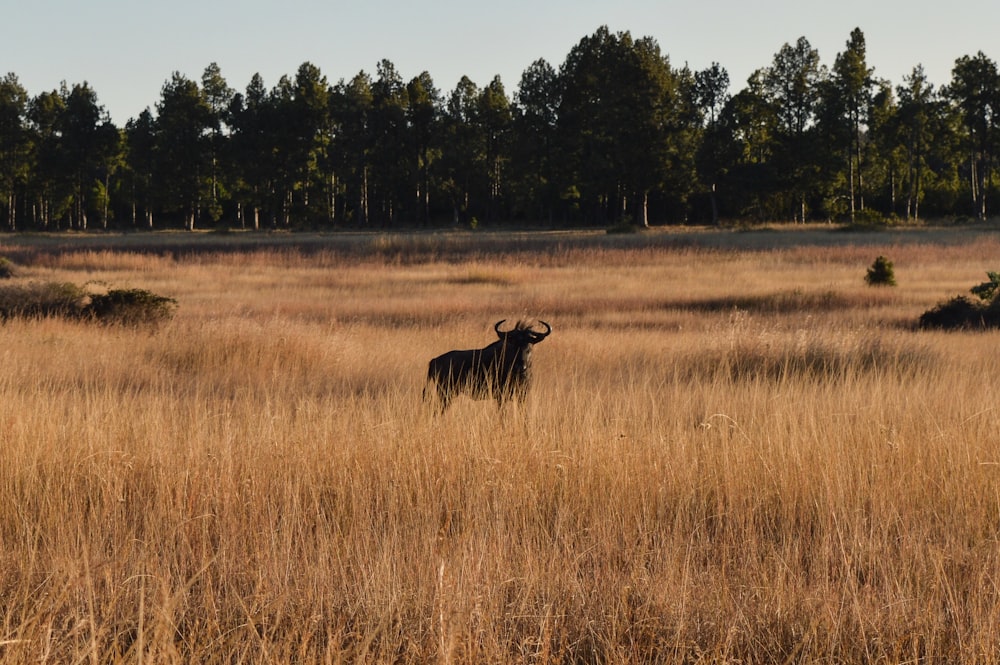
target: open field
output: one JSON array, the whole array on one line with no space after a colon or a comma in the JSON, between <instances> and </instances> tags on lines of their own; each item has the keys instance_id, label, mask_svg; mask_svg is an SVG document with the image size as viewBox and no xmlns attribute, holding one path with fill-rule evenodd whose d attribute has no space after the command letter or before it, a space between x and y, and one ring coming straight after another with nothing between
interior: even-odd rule
<instances>
[{"instance_id":1,"label":"open field","mask_svg":"<svg viewBox=\"0 0 1000 665\"><path fill-rule=\"evenodd\" d=\"M999 333L919 332L912 326L921 313L1000 270L1000 233L927 229L854 235L818 228L750 232L687 231L615 236L592 233L285 236L0 237L0 253L21 265L19 278L146 288L179 301L176 317L156 331L50 319L6 321L0 328L0 656L4 663L88 663L391 662L395 663L1000 662L1000 502ZM496 319L544 318L554 330L534 353L536 383L525 405L499 412L494 404L460 399L441 417L420 399L428 359L446 350L486 345ZM864 271L880 253L895 261L898 288L867 288Z\"/></svg>"}]
</instances>

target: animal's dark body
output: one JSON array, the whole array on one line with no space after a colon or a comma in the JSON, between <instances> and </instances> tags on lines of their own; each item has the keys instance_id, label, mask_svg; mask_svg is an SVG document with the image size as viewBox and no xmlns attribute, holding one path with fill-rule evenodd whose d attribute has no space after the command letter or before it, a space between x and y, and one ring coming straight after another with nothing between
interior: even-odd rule
<instances>
[{"instance_id":1,"label":"animal's dark body","mask_svg":"<svg viewBox=\"0 0 1000 665\"><path fill-rule=\"evenodd\" d=\"M509 400L523 401L531 380L531 348L550 334L552 328L542 320L538 322L545 327L544 333L533 331L530 324L520 320L511 331L501 331L500 327L506 320L500 320L494 327L498 337L497 341L482 349L450 351L431 360L428 369L427 380L435 385L442 413L456 395L465 394L475 399L495 399L500 407Z\"/></svg>"}]
</instances>

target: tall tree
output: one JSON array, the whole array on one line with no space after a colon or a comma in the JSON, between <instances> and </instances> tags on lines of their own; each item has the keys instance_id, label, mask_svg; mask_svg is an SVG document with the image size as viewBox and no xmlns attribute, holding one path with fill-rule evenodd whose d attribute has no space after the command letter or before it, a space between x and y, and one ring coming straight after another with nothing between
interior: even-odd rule
<instances>
[{"instance_id":1,"label":"tall tree","mask_svg":"<svg viewBox=\"0 0 1000 665\"><path fill-rule=\"evenodd\" d=\"M138 228L140 213L143 220L143 226L148 229L153 229L155 204L154 195L154 172L155 166L156 122L149 108L143 110L137 118L129 120L124 130L125 152L125 167L127 180L126 189L129 198L131 226Z\"/></svg>"},{"instance_id":2,"label":"tall tree","mask_svg":"<svg viewBox=\"0 0 1000 665\"><path fill-rule=\"evenodd\" d=\"M710 200L712 225L719 225L719 210L717 198L717 182L724 169L725 139L718 126L719 117L730 99L729 91L730 83L728 72L718 62L713 62L709 68L695 73L694 90L696 104L705 117L705 128L698 155L698 169L700 178L708 187Z\"/></svg>"},{"instance_id":3,"label":"tall tree","mask_svg":"<svg viewBox=\"0 0 1000 665\"><path fill-rule=\"evenodd\" d=\"M820 82L826 77L818 53L805 37L799 37L794 46L786 43L774 57L773 62L764 77L764 84L777 121L775 128L776 173L781 174L782 186L792 197L795 208L793 219L805 223L808 214L807 199L814 189L817 170L813 128L816 116Z\"/></svg>"},{"instance_id":4,"label":"tall tree","mask_svg":"<svg viewBox=\"0 0 1000 665\"><path fill-rule=\"evenodd\" d=\"M413 164L409 170L414 180L411 184L411 189L415 194L415 219L422 224L428 224L430 220L432 164L439 158L441 151L439 144L442 99L440 92L435 86L429 73L425 71L407 84L407 120L411 136L412 156Z\"/></svg>"},{"instance_id":5,"label":"tall tree","mask_svg":"<svg viewBox=\"0 0 1000 665\"><path fill-rule=\"evenodd\" d=\"M294 178L291 190L299 195L295 205L300 218L315 222L331 223L333 219L333 185L329 168L328 151L331 139L330 116L330 86L316 65L306 62L299 67L294 82L292 104L284 120L288 125L290 143L283 148L292 156Z\"/></svg>"},{"instance_id":6,"label":"tall tree","mask_svg":"<svg viewBox=\"0 0 1000 665\"><path fill-rule=\"evenodd\" d=\"M371 120L373 105L372 81L369 75L362 71L347 82L338 83L331 97L331 112L334 138L333 143L335 169L339 172L344 194L341 199L342 216L346 222L365 227L370 224L370 192L369 183L371 168L372 131Z\"/></svg>"},{"instance_id":7,"label":"tall tree","mask_svg":"<svg viewBox=\"0 0 1000 665\"><path fill-rule=\"evenodd\" d=\"M674 70L655 40L650 37L642 37L626 53L628 57L626 71L621 78L632 83L628 88L629 109L635 115L625 120L624 141L641 159L631 159L627 153L619 156L629 176L624 189L632 203L631 208L624 208L637 224L649 227L649 205L651 196L657 193L664 204L664 210L673 209L672 217L686 220L689 195L694 191L698 134L701 129L701 117L698 109L695 76L687 66ZM636 169L630 173L629 164Z\"/></svg>"},{"instance_id":8,"label":"tall tree","mask_svg":"<svg viewBox=\"0 0 1000 665\"><path fill-rule=\"evenodd\" d=\"M981 51L975 56L963 56L957 60L952 71L952 80L946 92L959 109L965 136L965 143L968 162L968 179L976 217L985 221L987 214L987 193L992 184L992 176L996 151L998 121L1000 121L1000 77L996 64Z\"/></svg>"},{"instance_id":9,"label":"tall tree","mask_svg":"<svg viewBox=\"0 0 1000 665\"><path fill-rule=\"evenodd\" d=\"M99 213L103 227L107 225L109 180L117 164L120 153L120 138L117 130L110 121L103 107L98 104L96 92L85 82L63 92L65 99L65 108L60 121L62 150L68 163L72 165L72 206L69 226L85 230L88 225L88 212L92 210Z\"/></svg>"},{"instance_id":10,"label":"tall tree","mask_svg":"<svg viewBox=\"0 0 1000 665\"><path fill-rule=\"evenodd\" d=\"M627 217L641 224L647 224L649 196L656 192L684 203L694 181L693 138L697 115L694 111L693 74L674 71L654 40L648 37L635 41L628 32L613 34L603 26L593 35L582 40L571 51L560 70L563 91L559 111L561 157L569 164L567 191L579 191L587 217L603 220L618 220Z\"/></svg>"},{"instance_id":11,"label":"tall tree","mask_svg":"<svg viewBox=\"0 0 1000 665\"><path fill-rule=\"evenodd\" d=\"M864 197L865 187L863 153L867 116L872 100L873 70L867 66L865 38L861 30L855 27L848 39L845 50L836 56L832 74L832 91L839 102L839 108L844 130L842 134L847 136L846 153L848 172L848 197L850 217L853 223L857 212L865 210Z\"/></svg>"},{"instance_id":12,"label":"tall tree","mask_svg":"<svg viewBox=\"0 0 1000 665\"><path fill-rule=\"evenodd\" d=\"M483 192L485 197L485 180L482 176L485 158L483 142L479 133L480 91L477 85L464 75L450 94L446 106L444 122L445 141L448 147L444 156L445 180L443 186L451 200L454 224L471 220L474 204L478 205L477 193Z\"/></svg>"},{"instance_id":13,"label":"tall tree","mask_svg":"<svg viewBox=\"0 0 1000 665\"><path fill-rule=\"evenodd\" d=\"M554 154L560 93L559 82L555 69L544 59L538 59L523 72L515 97L513 112L513 130L514 142L512 158L514 165L514 176L517 181L521 205L527 208L536 207L529 214L552 221L556 202Z\"/></svg>"},{"instance_id":14,"label":"tall tree","mask_svg":"<svg viewBox=\"0 0 1000 665\"><path fill-rule=\"evenodd\" d=\"M480 94L478 118L484 143L484 156L488 187L486 218L492 220L496 216L503 197L507 164L509 160L510 144L510 131L512 123L512 115L511 106L500 77L496 75Z\"/></svg>"},{"instance_id":15,"label":"tall tree","mask_svg":"<svg viewBox=\"0 0 1000 665\"><path fill-rule=\"evenodd\" d=\"M869 113L867 151L865 159L868 165L868 173L869 191L877 197L875 205L880 203L883 211L894 218L897 214L897 202L906 169L906 162L899 136L900 126L900 110L891 85L887 80L877 81Z\"/></svg>"},{"instance_id":16,"label":"tall tree","mask_svg":"<svg viewBox=\"0 0 1000 665\"><path fill-rule=\"evenodd\" d=\"M764 92L762 69L751 74L745 87L730 98L720 111L714 133L706 133L707 146L701 151L714 150L710 160L700 157L699 162L715 160L714 171L708 179L717 178L721 183L717 191L720 209L732 216L762 219L774 218L764 204L766 189L772 184L768 174L775 123L771 106ZM707 167L701 166L703 173Z\"/></svg>"},{"instance_id":17,"label":"tall tree","mask_svg":"<svg viewBox=\"0 0 1000 665\"><path fill-rule=\"evenodd\" d=\"M377 76L372 85L372 109L370 117L372 132L372 176L377 214L383 225L391 226L396 222L401 208L412 200L407 191L410 177L407 171L409 165L406 160L399 160L400 152L406 153L408 149L407 106L408 100L405 86L393 63L383 59L377 66Z\"/></svg>"},{"instance_id":18,"label":"tall tree","mask_svg":"<svg viewBox=\"0 0 1000 665\"><path fill-rule=\"evenodd\" d=\"M21 85L16 75L11 72L0 80L0 197L0 205L4 207L6 227L14 231L17 226L17 212L18 194L24 188L29 169L30 141L26 123L28 107L28 93Z\"/></svg>"},{"instance_id":19,"label":"tall tree","mask_svg":"<svg viewBox=\"0 0 1000 665\"><path fill-rule=\"evenodd\" d=\"M602 26L592 35L583 38L571 49L559 70L562 92L558 114L558 159L561 165L561 194L573 208L578 207L584 221L606 222L609 217L609 201L616 198L619 174L614 163L614 140L610 120L613 110L608 108L615 102L617 92L613 84L610 63L617 39L606 26Z\"/></svg>"},{"instance_id":20,"label":"tall tree","mask_svg":"<svg viewBox=\"0 0 1000 665\"><path fill-rule=\"evenodd\" d=\"M205 175L210 172L208 143L206 138L211 132L213 118L211 110L196 83L176 72L161 90L161 100L157 103L156 156L156 173L157 191L162 198L160 202L165 211L179 213L186 229L195 229L197 213L210 180Z\"/></svg>"},{"instance_id":21,"label":"tall tree","mask_svg":"<svg viewBox=\"0 0 1000 665\"><path fill-rule=\"evenodd\" d=\"M33 201L33 222L38 229L47 230L61 219L69 208L73 193L70 164L63 153L62 134L62 121L66 108L65 96L58 91L42 92L31 100L28 113L34 144L34 157L30 188Z\"/></svg>"},{"instance_id":22,"label":"tall tree","mask_svg":"<svg viewBox=\"0 0 1000 665\"><path fill-rule=\"evenodd\" d=\"M213 62L203 72L201 89L211 114L209 144L210 189L206 206L208 215L213 222L219 220L222 214L222 204L220 199L223 195L220 174L230 172L220 162L224 157L226 145L226 126L231 123L230 113L235 91L228 85L217 63Z\"/></svg>"},{"instance_id":23,"label":"tall tree","mask_svg":"<svg viewBox=\"0 0 1000 665\"><path fill-rule=\"evenodd\" d=\"M270 124L275 113L263 80L259 73L254 73L244 93L235 93L228 113L232 126L232 133L229 139L230 165L232 169L231 179L235 182L238 190L237 215L242 226L258 230L261 225L261 216L268 211L274 184L275 160L275 136L270 130Z\"/></svg>"},{"instance_id":24,"label":"tall tree","mask_svg":"<svg viewBox=\"0 0 1000 665\"><path fill-rule=\"evenodd\" d=\"M923 197L924 173L927 166L927 156L928 148L933 141L931 116L933 109L932 105L935 95L934 86L929 82L922 66L915 66L910 75L904 77L904 84L896 88L899 104L899 137L905 151L907 168L906 219L919 219L919 207Z\"/></svg>"},{"instance_id":25,"label":"tall tree","mask_svg":"<svg viewBox=\"0 0 1000 665\"><path fill-rule=\"evenodd\" d=\"M264 131L272 156L267 208L270 214L270 226L288 228L291 223L296 190L301 188L302 163L300 146L296 145L301 134L297 122L293 119L295 114L295 83L288 75L280 77L278 82L269 92L266 107Z\"/></svg>"}]
</instances>

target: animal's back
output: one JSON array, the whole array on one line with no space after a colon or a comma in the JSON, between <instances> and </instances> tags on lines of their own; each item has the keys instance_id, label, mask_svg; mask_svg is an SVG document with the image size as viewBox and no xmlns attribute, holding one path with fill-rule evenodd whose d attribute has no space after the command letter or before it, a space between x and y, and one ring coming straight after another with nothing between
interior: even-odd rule
<instances>
[{"instance_id":1,"label":"animal's back","mask_svg":"<svg viewBox=\"0 0 1000 665\"><path fill-rule=\"evenodd\" d=\"M474 365L476 356L481 352L477 350L453 350L436 357L430 361L428 371L428 378L440 380L457 379L467 374Z\"/></svg>"}]
</instances>

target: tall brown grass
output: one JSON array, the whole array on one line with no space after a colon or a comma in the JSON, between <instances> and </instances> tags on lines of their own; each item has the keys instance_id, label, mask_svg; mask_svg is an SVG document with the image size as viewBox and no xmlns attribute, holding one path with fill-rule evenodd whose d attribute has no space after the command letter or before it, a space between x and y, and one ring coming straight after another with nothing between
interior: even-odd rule
<instances>
[{"instance_id":1,"label":"tall brown grass","mask_svg":"<svg viewBox=\"0 0 1000 665\"><path fill-rule=\"evenodd\" d=\"M917 333L911 324L927 307L980 281L998 244L986 236L906 243L893 236L812 244L781 231L679 243L667 237L444 240L448 257L436 256L432 238L358 238L358 250L245 246L237 252L172 247L170 256L144 248L22 249L21 279L92 280L162 292L181 303L174 320L154 331L49 319L7 321L0 331L0 660L13 663L458 662L606 663L777 662L998 662L1000 650L1000 493L996 334ZM460 400L442 417L420 399L427 359L445 350L489 343L493 321L526 314L544 318L555 331L535 352L536 384L525 405L500 412L491 403ZM880 253L895 261L898 289L864 287L865 267Z\"/></svg>"}]
</instances>

